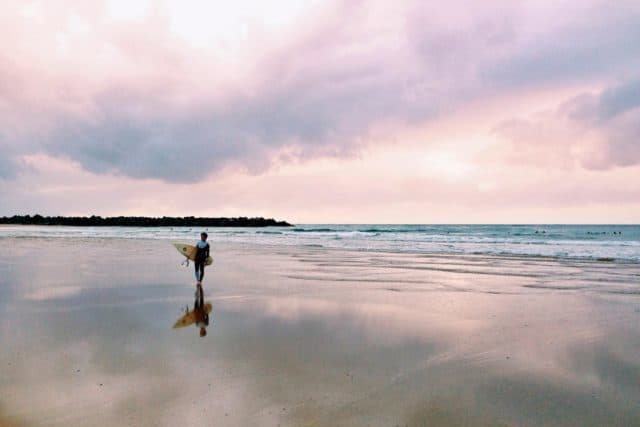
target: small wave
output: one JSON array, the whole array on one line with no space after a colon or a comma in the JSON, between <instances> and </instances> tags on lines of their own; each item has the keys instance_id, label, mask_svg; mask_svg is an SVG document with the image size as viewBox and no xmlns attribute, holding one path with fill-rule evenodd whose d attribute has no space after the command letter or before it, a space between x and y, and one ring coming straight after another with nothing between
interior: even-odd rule
<instances>
[{"instance_id":1,"label":"small wave","mask_svg":"<svg viewBox=\"0 0 640 427\"><path fill-rule=\"evenodd\" d=\"M452 230L437 230L430 228L366 228L356 230L365 233L421 233L440 234L444 233L449 234L453 232Z\"/></svg>"},{"instance_id":2,"label":"small wave","mask_svg":"<svg viewBox=\"0 0 640 427\"><path fill-rule=\"evenodd\" d=\"M554 285L532 284L526 284L522 287L536 289L557 290L564 291L566 290L569 291L576 291L581 290L587 288L584 286L570 286Z\"/></svg>"},{"instance_id":3,"label":"small wave","mask_svg":"<svg viewBox=\"0 0 640 427\"><path fill-rule=\"evenodd\" d=\"M640 295L640 290L630 289L622 289L618 290L607 290L603 292L610 294L629 295Z\"/></svg>"}]
</instances>

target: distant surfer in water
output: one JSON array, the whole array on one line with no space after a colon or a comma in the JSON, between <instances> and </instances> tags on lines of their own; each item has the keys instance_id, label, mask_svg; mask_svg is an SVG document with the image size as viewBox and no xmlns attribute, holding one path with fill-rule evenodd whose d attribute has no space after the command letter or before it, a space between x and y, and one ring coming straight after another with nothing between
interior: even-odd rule
<instances>
[{"instance_id":1,"label":"distant surfer in water","mask_svg":"<svg viewBox=\"0 0 640 427\"><path fill-rule=\"evenodd\" d=\"M196 243L197 252L195 258L195 276L197 281L197 285L201 286L204 275L205 262L209 256L210 249L209 245L207 241L208 236L206 232L201 232L201 240Z\"/></svg>"},{"instance_id":2,"label":"distant surfer in water","mask_svg":"<svg viewBox=\"0 0 640 427\"><path fill-rule=\"evenodd\" d=\"M205 307L202 287L199 283L197 286L196 297L194 304L194 311L196 327L200 327L200 337L206 336L206 328L209 324L209 317Z\"/></svg>"}]
</instances>

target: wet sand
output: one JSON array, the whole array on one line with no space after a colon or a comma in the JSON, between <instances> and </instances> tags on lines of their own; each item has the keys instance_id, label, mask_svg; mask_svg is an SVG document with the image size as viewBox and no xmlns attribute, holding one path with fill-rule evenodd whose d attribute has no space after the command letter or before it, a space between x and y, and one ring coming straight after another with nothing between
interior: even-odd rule
<instances>
[{"instance_id":1,"label":"wet sand","mask_svg":"<svg viewBox=\"0 0 640 427\"><path fill-rule=\"evenodd\" d=\"M168 242L147 240L2 238L0 256L0 425L85 426L139 425L320 426L350 425L469 426L640 426L640 264L535 258L398 254L212 243L215 264L205 272L205 299L213 303L207 337L199 338L197 328L170 329L186 305L193 306L194 271L179 269L180 256Z\"/></svg>"}]
</instances>

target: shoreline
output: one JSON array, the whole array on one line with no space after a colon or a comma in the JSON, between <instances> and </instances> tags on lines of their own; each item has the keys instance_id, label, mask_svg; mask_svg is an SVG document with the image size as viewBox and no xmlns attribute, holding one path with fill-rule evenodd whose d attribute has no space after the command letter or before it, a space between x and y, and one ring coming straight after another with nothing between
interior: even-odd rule
<instances>
[{"instance_id":1,"label":"shoreline","mask_svg":"<svg viewBox=\"0 0 640 427\"><path fill-rule=\"evenodd\" d=\"M557 255L531 254L503 252L502 253L488 252L438 251L426 251L406 249L386 249L351 247L338 247L319 244L291 243L279 243L256 241L249 242L245 241L215 240L217 236L212 234L209 241L213 245L217 244L247 246L255 245L259 247L274 248L272 249L283 248L316 249L330 251L337 251L418 255L437 257L477 257L522 259L576 262L630 265L640 264L640 259L621 258L605 256L579 256ZM52 235L47 236L33 235L16 236L12 235L4 236L0 234L0 240L5 239L60 239L92 241L97 239L112 240L136 240L154 242L162 241L191 244L191 240L196 241L200 230L195 230L190 237L174 237L124 236L94 235L96 236ZM0 224L0 231L4 226L11 227L57 227L69 229L77 226L70 226L58 225L52 226ZM111 227L122 230L127 228L135 229L140 227ZM215 231L204 229L210 233L215 233ZM76 227L80 229L86 229L90 227ZM104 227L95 227L101 229ZM227 227L219 227L223 229Z\"/></svg>"}]
</instances>

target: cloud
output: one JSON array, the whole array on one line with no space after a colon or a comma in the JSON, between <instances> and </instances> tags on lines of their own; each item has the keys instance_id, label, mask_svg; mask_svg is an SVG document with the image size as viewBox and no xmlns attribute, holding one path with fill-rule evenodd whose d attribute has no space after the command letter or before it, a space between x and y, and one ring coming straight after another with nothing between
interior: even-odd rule
<instances>
[{"instance_id":1,"label":"cloud","mask_svg":"<svg viewBox=\"0 0 640 427\"><path fill-rule=\"evenodd\" d=\"M554 111L542 111L526 119L514 118L504 122L495 128L495 132L507 141L507 150L522 160L556 165L563 164L569 168L576 163L588 169L607 169L618 166L628 166L640 164L640 80L633 80L608 87L596 94L584 93L562 102Z\"/></svg>"},{"instance_id":2,"label":"cloud","mask_svg":"<svg viewBox=\"0 0 640 427\"><path fill-rule=\"evenodd\" d=\"M18 138L25 150L40 150L77 161L92 172L122 174L138 178L159 178L167 181L186 182L198 181L211 172L235 162L256 173L266 169L274 152L284 147L296 147L288 152L303 157L349 154L360 139L366 139L372 126L381 120L404 119L416 115L423 118L435 113L439 104L426 96L417 97L413 88L422 84L409 71L406 64L389 65L386 60L395 62L394 46L383 36L379 42L369 40L371 28L349 29L348 23L362 18L365 7L345 7L339 18L318 23L318 28L301 35L301 39L279 50L260 62L252 80L237 88L202 81L203 91L193 87L193 79L207 79L204 74L193 73L189 68L189 62L197 52L187 46L181 46L182 52L161 48L162 42L171 40L156 20L146 23L151 28L135 31L120 27L103 29L107 34L95 39L110 46L97 54L115 57L107 64L115 70L115 77L98 79L92 76L80 75L80 83L66 80L66 75L53 84L69 87L69 91L42 107L44 134ZM194 58L208 72L215 72L218 64ZM97 63L87 64L87 72L100 71ZM25 116L33 105L23 98ZM158 64L160 71L154 72L147 63ZM183 74L182 78L175 78L172 73ZM151 40L146 34L158 34Z\"/></svg>"},{"instance_id":3,"label":"cloud","mask_svg":"<svg viewBox=\"0 0 640 427\"><path fill-rule=\"evenodd\" d=\"M601 129L604 137L603 151L600 162L595 166L605 168L616 166L628 166L640 163L640 80L632 80L606 88L599 95L582 95L570 101L571 109L569 116L576 121L584 126Z\"/></svg>"},{"instance_id":4,"label":"cloud","mask_svg":"<svg viewBox=\"0 0 640 427\"><path fill-rule=\"evenodd\" d=\"M601 119L610 119L618 115L634 109L640 107L640 80L636 80L612 87L606 90L600 95L599 102L599 111Z\"/></svg>"},{"instance_id":5,"label":"cloud","mask_svg":"<svg viewBox=\"0 0 640 427\"><path fill-rule=\"evenodd\" d=\"M15 177L17 172L16 162L11 158L3 156L4 157L0 157L0 179L6 179Z\"/></svg>"},{"instance_id":6,"label":"cloud","mask_svg":"<svg viewBox=\"0 0 640 427\"><path fill-rule=\"evenodd\" d=\"M628 75L640 65L640 9L635 2L621 2L612 7L606 2L565 2L554 5L541 16L537 26L533 25L535 21L524 22L523 28L518 32L511 49L499 59L488 65L482 72L485 79L498 86L520 87L532 84L549 84L568 83L619 74ZM529 10L530 15L536 15L535 10Z\"/></svg>"},{"instance_id":7,"label":"cloud","mask_svg":"<svg viewBox=\"0 0 640 427\"><path fill-rule=\"evenodd\" d=\"M384 2L329 2L300 15L292 22L266 34L248 17L246 37L230 43L214 37L202 46L193 45L174 31L171 14L158 3L132 21L110 18L106 3L75 4L62 1L30 8L9 4L1 21L7 33L0 58L0 124L5 130L4 160L0 161L0 178L12 178L20 169L15 160L28 154L43 153L76 161L90 172L178 182L196 182L229 166L260 174L270 168L276 159L306 159L325 156L351 156L389 124L395 127L417 125L458 109L466 103L508 94L510 90L595 77L609 79L612 74L630 72L637 64L639 8L631 3L612 6L580 7L581 14L563 15L555 27L544 21L558 12L553 7L529 8L498 1L475 8L453 1L445 9L412 2L392 7ZM629 143L620 141L608 156L624 162ZM634 133L633 117L626 119L623 133L611 136L627 142ZM611 107L627 105L624 96L612 96ZM578 10L578 3L568 2L562 8Z\"/></svg>"},{"instance_id":8,"label":"cloud","mask_svg":"<svg viewBox=\"0 0 640 427\"><path fill-rule=\"evenodd\" d=\"M5 179L11 179L15 178L19 171L25 167L25 163L15 155L15 148L5 142L5 140L0 130L0 180Z\"/></svg>"}]
</instances>

